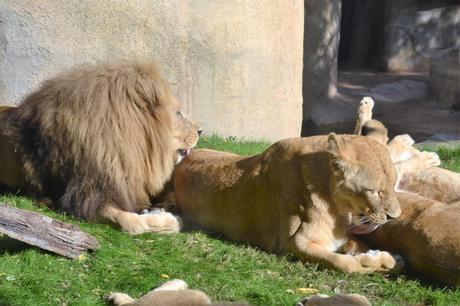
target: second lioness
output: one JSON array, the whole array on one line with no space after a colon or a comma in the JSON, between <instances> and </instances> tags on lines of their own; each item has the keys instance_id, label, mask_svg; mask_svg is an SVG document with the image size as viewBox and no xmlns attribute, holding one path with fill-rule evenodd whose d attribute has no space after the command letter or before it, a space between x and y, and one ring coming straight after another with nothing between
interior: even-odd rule
<instances>
[{"instance_id":1,"label":"second lioness","mask_svg":"<svg viewBox=\"0 0 460 306\"><path fill-rule=\"evenodd\" d=\"M206 150L196 150L177 166L174 180L177 204L185 220L207 230L223 234L231 240L249 243L270 252L281 253L292 253L303 260L319 262L346 272L366 272L392 269L397 262L388 252L367 252L365 245L350 240L349 233L352 216L361 216L368 222L379 224L385 223L388 218L397 218L401 211L395 195L396 172L386 148L375 140L360 136L330 134L326 136L290 139L277 142L261 154L251 157L243 157L235 154Z\"/></svg>"}]
</instances>

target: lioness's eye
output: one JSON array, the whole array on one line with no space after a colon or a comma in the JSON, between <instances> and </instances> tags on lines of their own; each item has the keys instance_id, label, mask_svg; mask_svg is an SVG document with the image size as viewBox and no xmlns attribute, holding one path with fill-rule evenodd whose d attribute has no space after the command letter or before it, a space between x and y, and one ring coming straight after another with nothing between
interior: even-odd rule
<instances>
[{"instance_id":1,"label":"lioness's eye","mask_svg":"<svg viewBox=\"0 0 460 306\"><path fill-rule=\"evenodd\" d=\"M183 117L183 113L182 115L181 111L177 111L176 114L177 116L182 117Z\"/></svg>"}]
</instances>

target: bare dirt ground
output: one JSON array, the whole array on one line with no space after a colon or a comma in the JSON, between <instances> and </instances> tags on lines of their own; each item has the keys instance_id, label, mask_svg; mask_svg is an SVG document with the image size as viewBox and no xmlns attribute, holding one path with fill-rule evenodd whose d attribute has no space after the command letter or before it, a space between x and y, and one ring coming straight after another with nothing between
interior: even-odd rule
<instances>
[{"instance_id":1,"label":"bare dirt ground","mask_svg":"<svg viewBox=\"0 0 460 306\"><path fill-rule=\"evenodd\" d=\"M428 141L460 141L460 111L439 106L429 93L428 74L424 73L407 73L403 74L385 73L340 71L338 78L338 92L323 110L317 112L316 117L320 119L314 123L310 121L304 123L303 132L304 136L328 133L334 131L340 133L350 133L353 129L355 121L354 116L359 102L363 96L372 96L376 103L374 110L374 118L383 122L388 128L391 136L406 133L410 134L417 142Z\"/></svg>"}]
</instances>

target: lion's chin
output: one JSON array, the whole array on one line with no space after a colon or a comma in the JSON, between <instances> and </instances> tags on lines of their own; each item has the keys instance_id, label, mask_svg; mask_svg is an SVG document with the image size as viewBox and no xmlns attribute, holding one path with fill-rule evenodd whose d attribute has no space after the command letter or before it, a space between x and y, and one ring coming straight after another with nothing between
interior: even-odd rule
<instances>
[{"instance_id":1,"label":"lion's chin","mask_svg":"<svg viewBox=\"0 0 460 306\"><path fill-rule=\"evenodd\" d=\"M176 164L177 164L184 158L191 153L192 149L193 148L188 148L186 149L179 149L176 151L177 155L176 160Z\"/></svg>"}]
</instances>

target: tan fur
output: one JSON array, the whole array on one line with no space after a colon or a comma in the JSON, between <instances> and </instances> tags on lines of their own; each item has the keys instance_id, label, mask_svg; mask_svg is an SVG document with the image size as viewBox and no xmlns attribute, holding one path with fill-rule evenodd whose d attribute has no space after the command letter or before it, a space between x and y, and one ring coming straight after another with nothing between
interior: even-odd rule
<instances>
[{"instance_id":1,"label":"tan fur","mask_svg":"<svg viewBox=\"0 0 460 306\"><path fill-rule=\"evenodd\" d=\"M96 220L106 219L120 224L125 231L132 232L127 223L151 224L151 217L146 218L123 213L134 213L149 206L151 197L159 193L170 176L181 152L188 152L198 141L199 128L182 116L180 103L172 96L168 84L161 76L157 67L152 62L126 62L118 64L95 65L77 68L44 82L40 88L31 94L9 115L7 132L21 158L27 180L37 194L51 198L64 210L80 218ZM141 225L133 232L154 231L155 227Z\"/></svg>"},{"instance_id":2,"label":"tan fur","mask_svg":"<svg viewBox=\"0 0 460 306\"><path fill-rule=\"evenodd\" d=\"M231 240L250 243L267 251L278 253L291 253L303 260L319 262L346 272L367 272L392 269L397 261L389 254L383 251L368 255L363 248L355 255L339 254L347 241L351 215L364 215L373 223L385 223L388 216L395 218L401 213L394 192L396 173L386 149L383 145L367 137L331 134L330 136L322 136L283 140L274 144L263 153L252 157L244 157L233 154L208 150L196 150L177 166L174 180L177 204L185 220L202 228L223 234Z\"/></svg>"},{"instance_id":3,"label":"tan fur","mask_svg":"<svg viewBox=\"0 0 460 306\"><path fill-rule=\"evenodd\" d=\"M297 304L299 306L301 305L306 306L339 306L337 305L344 306L371 306L370 302L364 296L357 294L338 294L330 297L326 295L315 295L308 298L302 301Z\"/></svg>"},{"instance_id":4,"label":"tan fur","mask_svg":"<svg viewBox=\"0 0 460 306\"><path fill-rule=\"evenodd\" d=\"M448 204L460 201L460 173L437 167L428 167L417 172L411 171L403 175L403 176L399 184L399 188L406 191L416 193L420 195L443 203Z\"/></svg>"},{"instance_id":5,"label":"tan fur","mask_svg":"<svg viewBox=\"0 0 460 306\"><path fill-rule=\"evenodd\" d=\"M203 292L198 290L188 289L188 285L182 280L173 280L165 283L155 289L140 297L139 299L135 300L126 294L122 293L111 293L108 298L115 306L152 306L156 305L161 306L187 306L222 305L245 306L249 306L249 304L243 303L234 303L216 304L212 303L209 297Z\"/></svg>"}]
</instances>

